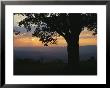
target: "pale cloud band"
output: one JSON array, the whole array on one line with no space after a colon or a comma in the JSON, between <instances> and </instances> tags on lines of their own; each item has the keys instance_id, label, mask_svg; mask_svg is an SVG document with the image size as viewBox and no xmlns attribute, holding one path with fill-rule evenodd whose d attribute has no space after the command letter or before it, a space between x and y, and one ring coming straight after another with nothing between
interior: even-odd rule
<instances>
[{"instance_id":1,"label":"pale cloud band","mask_svg":"<svg viewBox=\"0 0 110 88\"><path fill-rule=\"evenodd\" d=\"M35 47L42 46L43 48L43 45L41 41L39 41L39 38L33 37L32 36L30 33L24 33L20 35L15 36L17 35L14 35L14 47ZM80 37L79 40L79 44L80 46L93 45L97 45L97 36L93 36L91 32L87 32L86 30L86 32L82 31L79 37ZM66 46L67 44L63 37L58 37L58 41L57 45L51 45L48 47L53 46L51 47L55 46L53 47L62 46Z\"/></svg>"},{"instance_id":2,"label":"pale cloud band","mask_svg":"<svg viewBox=\"0 0 110 88\"><path fill-rule=\"evenodd\" d=\"M25 28L21 27L22 28L18 27L18 22L19 22L25 18L25 16L19 15L15 15L13 16L14 18L14 29L16 30L20 30L22 33L21 34L16 36L15 34L14 37L14 47L36 47L40 46L41 47L42 46L43 48L43 45L39 40L38 38L34 37L33 38L31 32L29 33L26 32ZM93 45L97 45L97 36L93 36L92 33L94 32L88 31L87 31L86 27L85 30L81 32L81 33L79 37L79 44L80 46ZM57 45L51 45L48 47L55 46L53 47L62 46L66 46L67 44L63 37L58 37L58 41ZM34 30L33 28L32 31Z\"/></svg>"}]
</instances>

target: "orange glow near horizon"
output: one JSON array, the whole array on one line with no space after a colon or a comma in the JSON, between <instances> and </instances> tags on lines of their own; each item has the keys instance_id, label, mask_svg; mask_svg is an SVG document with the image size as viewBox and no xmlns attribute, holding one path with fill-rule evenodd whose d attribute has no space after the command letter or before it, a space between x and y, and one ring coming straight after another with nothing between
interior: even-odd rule
<instances>
[{"instance_id":1,"label":"orange glow near horizon","mask_svg":"<svg viewBox=\"0 0 110 88\"><path fill-rule=\"evenodd\" d=\"M44 46L40 40L39 42L39 38L33 37L26 37L22 38L15 38L14 41L14 47L43 47ZM65 40L61 37L58 38L58 43L53 45L49 45L49 47L62 46L66 46L66 44Z\"/></svg>"},{"instance_id":2,"label":"orange glow near horizon","mask_svg":"<svg viewBox=\"0 0 110 88\"><path fill-rule=\"evenodd\" d=\"M79 45L82 46L93 45L97 45L97 39L95 38L88 38L84 39L79 39Z\"/></svg>"},{"instance_id":3,"label":"orange glow near horizon","mask_svg":"<svg viewBox=\"0 0 110 88\"><path fill-rule=\"evenodd\" d=\"M14 47L43 47L44 46L40 40L39 42L39 38L28 36L23 37L25 36L22 37L20 35L19 37L17 36L15 37L14 35ZM90 37L90 33L83 33L82 31L81 36L83 37L79 38L79 46L95 45L97 45L97 38L95 37ZM62 47L67 46L67 44L63 37L58 37L58 38L57 42L58 40L57 44L47 46L50 47L58 47L58 46ZM88 34L89 37L84 38L84 36L87 36Z\"/></svg>"},{"instance_id":4,"label":"orange glow near horizon","mask_svg":"<svg viewBox=\"0 0 110 88\"><path fill-rule=\"evenodd\" d=\"M13 44L14 42L14 47L43 47L44 46L40 40L39 42L39 38L33 37L31 37L33 36L26 33L23 34L15 36L17 35L14 35L14 39ZM79 37L79 46L95 45L97 45L97 40L96 36L94 37L92 36L92 32L86 30L88 29L86 27L85 30L81 32L80 36ZM58 37L58 38L57 42L58 40L57 44L47 46L50 47L54 47L61 46L59 47L67 46L67 44L63 37ZM14 26L17 26L17 23L26 17L24 16L14 15Z\"/></svg>"}]
</instances>

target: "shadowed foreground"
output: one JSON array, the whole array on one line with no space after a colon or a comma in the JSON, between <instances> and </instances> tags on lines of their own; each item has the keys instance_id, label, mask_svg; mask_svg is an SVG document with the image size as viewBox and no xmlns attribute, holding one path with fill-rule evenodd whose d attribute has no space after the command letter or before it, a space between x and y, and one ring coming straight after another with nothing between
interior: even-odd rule
<instances>
[{"instance_id":1,"label":"shadowed foreground","mask_svg":"<svg viewBox=\"0 0 110 88\"><path fill-rule=\"evenodd\" d=\"M94 60L80 61L79 67L74 67L71 69L68 65L67 63L63 63L62 61L56 61L44 63L39 62L41 61L35 61L27 59L29 60L22 60L18 59L14 61L14 75L97 75L97 62L98 61Z\"/></svg>"}]
</instances>

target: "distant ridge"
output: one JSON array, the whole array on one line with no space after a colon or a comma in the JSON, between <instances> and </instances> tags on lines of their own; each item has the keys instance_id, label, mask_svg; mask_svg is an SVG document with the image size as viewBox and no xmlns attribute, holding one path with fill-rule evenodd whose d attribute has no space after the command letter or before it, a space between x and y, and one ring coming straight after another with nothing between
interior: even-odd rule
<instances>
[{"instance_id":1,"label":"distant ridge","mask_svg":"<svg viewBox=\"0 0 110 88\"><path fill-rule=\"evenodd\" d=\"M18 48L14 48L14 57L15 59L20 58L21 59L28 58L36 60L41 59L41 58L46 60L49 59L47 60L52 59L50 60L54 59L58 59L62 60L67 61L67 57L68 59L67 55L67 51L66 47L43 47L45 48L39 47L34 48L36 47L20 47ZM97 58L97 46L93 45L88 45L90 46L80 46L79 51L80 59L82 60L86 60L91 58L92 57Z\"/></svg>"}]
</instances>

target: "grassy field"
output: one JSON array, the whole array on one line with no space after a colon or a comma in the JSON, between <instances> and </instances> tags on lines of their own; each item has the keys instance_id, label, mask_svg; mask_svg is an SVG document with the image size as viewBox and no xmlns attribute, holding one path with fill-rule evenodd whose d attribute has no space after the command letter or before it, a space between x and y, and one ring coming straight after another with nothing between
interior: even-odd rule
<instances>
[{"instance_id":1,"label":"grassy field","mask_svg":"<svg viewBox=\"0 0 110 88\"><path fill-rule=\"evenodd\" d=\"M66 63L61 62L63 61L55 61L46 63L42 63L39 61L35 61L27 59L23 60L18 59L14 61L14 75L97 75L97 62L98 61L94 60L80 61L79 67L72 66L74 67L70 68L72 67L68 67L70 66Z\"/></svg>"}]
</instances>

